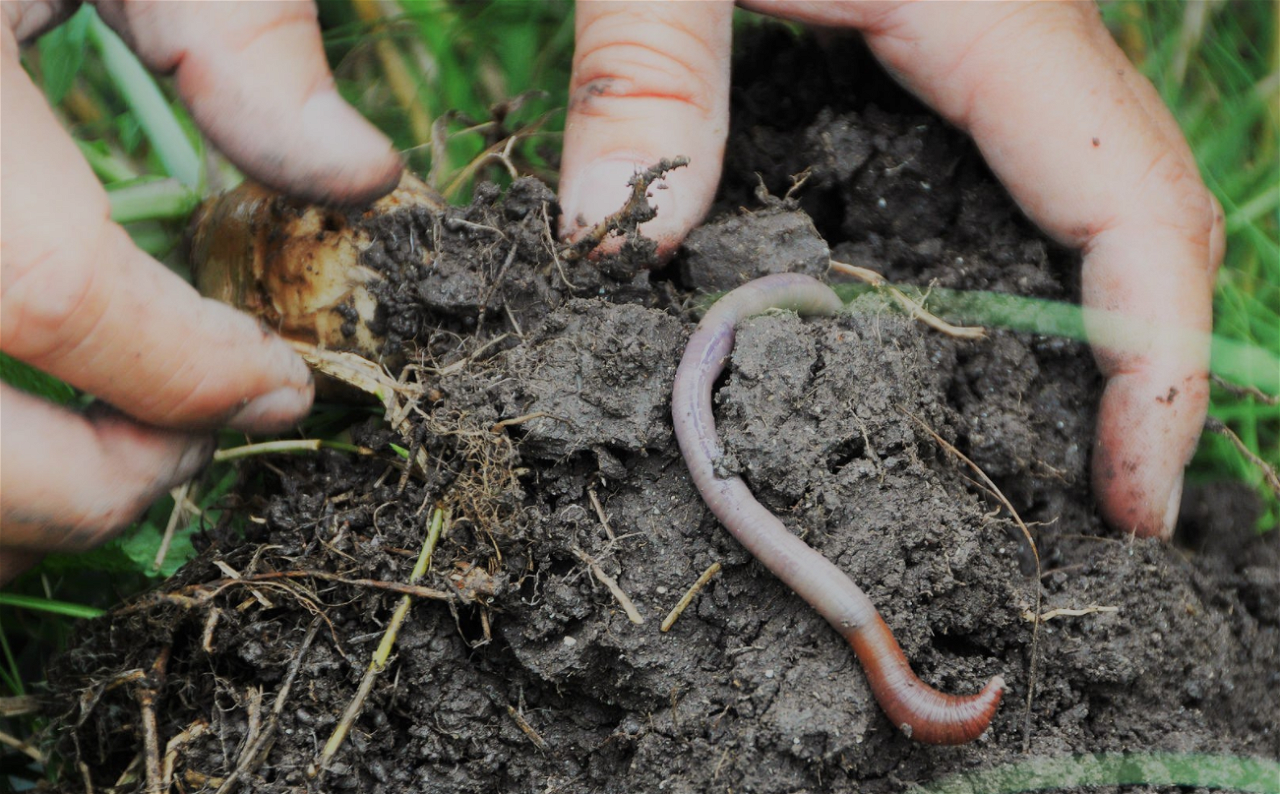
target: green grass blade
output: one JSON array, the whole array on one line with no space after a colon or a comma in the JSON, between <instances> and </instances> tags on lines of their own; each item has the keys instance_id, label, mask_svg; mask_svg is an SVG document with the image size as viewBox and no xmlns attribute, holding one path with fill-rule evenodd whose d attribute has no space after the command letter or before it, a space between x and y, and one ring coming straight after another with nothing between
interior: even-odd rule
<instances>
[{"instance_id":1,"label":"green grass blade","mask_svg":"<svg viewBox=\"0 0 1280 794\"><path fill-rule=\"evenodd\" d=\"M122 158L117 156L110 151L103 142L89 143L77 139L75 142L83 155L100 180L106 185L137 179L140 175L132 165Z\"/></svg>"},{"instance_id":2,"label":"green grass blade","mask_svg":"<svg viewBox=\"0 0 1280 794\"><path fill-rule=\"evenodd\" d=\"M118 36L95 13L89 22L88 37L101 56L104 66L136 117L145 135L168 174L189 188L198 189L201 183L201 162L199 154L152 76Z\"/></svg>"},{"instance_id":3,"label":"green grass blade","mask_svg":"<svg viewBox=\"0 0 1280 794\"><path fill-rule=\"evenodd\" d=\"M1054 790L1076 790L1092 786L1168 786L1249 792L1257 794L1280 794L1280 763L1258 758L1158 752L1148 753L1104 753L1058 757L1031 757L991 769L959 774L909 790L914 794L1015 794L1019 792Z\"/></svg>"},{"instance_id":4,"label":"green grass blade","mask_svg":"<svg viewBox=\"0 0 1280 794\"><path fill-rule=\"evenodd\" d=\"M0 592L0 606L4 606L39 611L74 618L94 618L105 614L105 610L85 605L66 602L15 593Z\"/></svg>"},{"instance_id":5,"label":"green grass blade","mask_svg":"<svg viewBox=\"0 0 1280 794\"><path fill-rule=\"evenodd\" d=\"M935 288L925 293L904 284L897 287L927 306L929 310L952 323L980 325L1087 341L1084 310L1079 306L1060 302L985 291L963 291ZM1280 354L1255 345L1215 334L1210 337L1211 355L1211 372L1236 385L1257 388L1268 394L1280 394ZM1113 324L1118 330L1115 337L1137 344L1137 340L1164 332L1115 312L1095 312L1102 324ZM846 301L870 290L864 285L838 285L835 290Z\"/></svg>"},{"instance_id":6,"label":"green grass blade","mask_svg":"<svg viewBox=\"0 0 1280 794\"><path fill-rule=\"evenodd\" d=\"M172 177L159 179L144 177L132 181L110 186L108 190L112 219L121 224L153 220L185 220L200 203L200 195Z\"/></svg>"},{"instance_id":7,"label":"green grass blade","mask_svg":"<svg viewBox=\"0 0 1280 794\"><path fill-rule=\"evenodd\" d=\"M0 622L0 648L3 652L5 665L5 669L0 670L0 682L14 695L21 696L26 693L20 670L15 657L12 652L4 626Z\"/></svg>"}]
</instances>

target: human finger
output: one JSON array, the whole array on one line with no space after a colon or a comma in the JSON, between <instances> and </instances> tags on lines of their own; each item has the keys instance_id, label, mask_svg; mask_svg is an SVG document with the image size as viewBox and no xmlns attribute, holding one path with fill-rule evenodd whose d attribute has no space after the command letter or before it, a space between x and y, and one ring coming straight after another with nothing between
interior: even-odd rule
<instances>
[{"instance_id":1,"label":"human finger","mask_svg":"<svg viewBox=\"0 0 1280 794\"><path fill-rule=\"evenodd\" d=\"M688 3L639 0L635 2L578 2L575 13L576 39L561 176L561 235L571 240L622 206L629 193L628 178L666 158L688 156L690 165L666 174L664 188L650 195L658 216L640 227L643 234L658 242L660 257L670 257L685 235L708 211L719 180L728 123L728 92L732 3L727 0ZM616 248L617 240L602 245L602 250Z\"/></svg>"},{"instance_id":2,"label":"human finger","mask_svg":"<svg viewBox=\"0 0 1280 794\"><path fill-rule=\"evenodd\" d=\"M99 408L84 415L65 410L0 383L0 426L4 427L0 455L4 478L0 491L0 524L4 525L0 544L5 560L0 565L0 578L10 577L48 551L82 551L100 544L128 525L161 494L196 475L210 459L215 445L213 435L156 429L136 423L116 411Z\"/></svg>"},{"instance_id":3,"label":"human finger","mask_svg":"<svg viewBox=\"0 0 1280 794\"><path fill-rule=\"evenodd\" d=\"M341 98L326 63L314 5L310 0L256 2L174 3L133 0L99 0L97 7L101 15L154 71L174 74L176 87L197 123L218 148L255 179L306 200L360 206L390 191L396 186L403 165L388 139Z\"/></svg>"},{"instance_id":4,"label":"human finger","mask_svg":"<svg viewBox=\"0 0 1280 794\"><path fill-rule=\"evenodd\" d=\"M309 370L287 344L246 315L203 297L172 272L137 249L122 228L110 221L105 193L19 63L15 38L4 28L0 33L0 103L7 123L0 153L0 205L0 343L6 352L128 411L149 424L209 427L225 422L243 430L264 432L283 429L308 411L314 391Z\"/></svg>"},{"instance_id":5,"label":"human finger","mask_svg":"<svg viewBox=\"0 0 1280 794\"><path fill-rule=\"evenodd\" d=\"M903 4L882 15L867 31L869 46L904 83L974 138L992 168L1027 214L1056 239L1084 251L1083 300L1095 355L1108 381L1100 408L1093 463L1094 487L1104 518L1116 528L1141 535L1169 537L1176 519L1184 468L1196 446L1207 407L1208 332L1212 324L1212 284L1223 251L1222 212L1204 184L1171 116L1118 50L1091 4ZM1117 328L1144 330L1135 336L1115 333Z\"/></svg>"}]
</instances>

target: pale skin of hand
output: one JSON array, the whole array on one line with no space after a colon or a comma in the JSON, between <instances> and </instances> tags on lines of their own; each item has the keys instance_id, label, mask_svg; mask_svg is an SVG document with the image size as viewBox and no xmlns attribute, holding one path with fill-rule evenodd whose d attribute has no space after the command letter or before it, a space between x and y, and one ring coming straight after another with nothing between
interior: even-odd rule
<instances>
[{"instance_id":1,"label":"pale skin of hand","mask_svg":"<svg viewBox=\"0 0 1280 794\"><path fill-rule=\"evenodd\" d=\"M1212 325L1212 284L1224 250L1222 208L1203 184L1186 141L1153 88L1116 47L1092 3L742 1L745 8L796 21L861 31L874 54L900 82L974 139L990 166L1026 214L1050 236L1083 252L1083 301L1094 355L1107 381L1099 412L1092 465L1094 493L1104 520L1120 532L1169 539L1180 507L1183 471L1199 439L1207 407L1208 332ZM562 235L571 239L626 199L626 177L666 156L688 155L691 165L666 177L668 190L652 191L659 216L641 228L668 257L711 205L720 174L728 117L731 2L725 0L609 2L580 0L576 9L577 39L562 171ZM1138 344L1108 344L1105 323L1090 315L1091 308L1122 312L1152 329Z\"/></svg>"},{"instance_id":2,"label":"pale skin of hand","mask_svg":"<svg viewBox=\"0 0 1280 794\"><path fill-rule=\"evenodd\" d=\"M95 546L125 526L156 497L200 471L214 450L212 429L224 425L249 433L286 429L309 411L314 392L309 370L287 344L246 315L199 296L191 286L135 247L123 229L111 222L105 192L19 63L18 43L30 41L74 8L55 2L4 2L0 44L4 138L0 151L0 348L120 409L78 415L5 386L0 394L0 584L52 550L75 551ZM332 85L311 3L137 3L103 1L97 10L153 70L174 75L176 88L211 141L253 178L301 197L354 207L392 190L403 168L388 139L343 102Z\"/></svg>"}]
</instances>

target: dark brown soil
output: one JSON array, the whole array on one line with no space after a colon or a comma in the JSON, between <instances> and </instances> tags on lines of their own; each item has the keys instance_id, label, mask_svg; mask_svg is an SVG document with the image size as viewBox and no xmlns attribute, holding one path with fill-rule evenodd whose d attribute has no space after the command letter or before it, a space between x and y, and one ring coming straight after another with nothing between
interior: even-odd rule
<instances>
[{"instance_id":1,"label":"dark brown soil","mask_svg":"<svg viewBox=\"0 0 1280 794\"><path fill-rule=\"evenodd\" d=\"M846 56L767 31L753 45L774 55L741 63L722 212L694 235L668 275L556 260L546 229L554 195L536 181L519 181L504 195L485 187L469 208L380 221L438 252L432 267L399 272L394 233L367 260L390 275L383 322L397 340L416 339L430 367L457 363L503 332L511 336L445 375L423 376L437 400L420 404L415 440L368 421L353 436L382 455L363 459L333 452L249 463L235 502L244 537L226 527L210 532L206 551L159 591L91 624L49 675L65 706L59 747L98 786L112 785L134 763L129 791L145 787L146 702L153 699L158 747L176 739L173 773L184 791L217 789L239 766L242 791L481 792L885 792L1022 758L1116 751L1168 751L1280 757L1280 532L1257 537L1249 492L1225 487L1188 490L1179 545L1111 537L1094 514L1086 478L1099 377L1081 344L999 330L980 341L955 341L908 320L874 296L860 297L847 317L811 321L774 313L745 322L718 399L718 420L733 464L784 522L853 576L876 602L921 678L949 692L970 692L998 672L1010 686L990 731L969 747L931 748L904 739L878 710L852 652L822 620L741 550L698 500L674 445L667 402L698 289L723 289L773 269L823 270L828 257L876 268L897 281L1073 300L1077 262L1031 229L985 170L971 145L900 92L855 48ZM406 583L435 503L454 511L423 584L453 595L417 601L347 740L319 779L306 773L352 698L401 596L361 581ZM1035 533L1043 575L1014 523L922 425L956 445L997 483ZM428 476L402 481L390 443L427 448L434 465ZM700 574L714 562L724 566L666 634L658 624ZM1046 621L1032 644L1037 585L1042 609L1085 610ZM644 620L634 624L600 574L613 578ZM813 169L793 200L780 200L805 168ZM255 758L243 745L264 734L273 738ZM70 767L66 789L84 790L82 773Z\"/></svg>"}]
</instances>

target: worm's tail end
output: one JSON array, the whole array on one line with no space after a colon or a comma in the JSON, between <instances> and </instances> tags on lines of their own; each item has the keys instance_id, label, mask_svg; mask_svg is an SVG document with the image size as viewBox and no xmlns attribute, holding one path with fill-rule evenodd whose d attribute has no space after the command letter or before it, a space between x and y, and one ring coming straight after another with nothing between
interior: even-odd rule
<instances>
[{"instance_id":1,"label":"worm's tail end","mask_svg":"<svg viewBox=\"0 0 1280 794\"><path fill-rule=\"evenodd\" d=\"M894 700L889 704L877 697L886 714L907 737L926 744L945 745L965 744L978 738L986 729L993 718L1004 691L1006 681L998 675L991 679L979 693L967 696L958 696L941 693L915 678L907 698Z\"/></svg>"},{"instance_id":2,"label":"worm's tail end","mask_svg":"<svg viewBox=\"0 0 1280 794\"><path fill-rule=\"evenodd\" d=\"M926 744L955 745L971 742L983 733L993 718L1005 688L1005 681L1001 675L994 676L978 694L965 696L949 695L932 688L914 675L900 648L878 615L872 623L850 633L847 637L864 668L874 696L889 719L909 738Z\"/></svg>"},{"instance_id":3,"label":"worm's tail end","mask_svg":"<svg viewBox=\"0 0 1280 794\"><path fill-rule=\"evenodd\" d=\"M990 680L978 694L967 696L948 695L929 688L921 682L919 686L925 686L933 697L926 696L919 699L930 703L923 714L904 715L903 722L895 721L904 734L920 742L939 745L956 745L968 743L978 738L988 727L994 716L1005 689L1004 676L997 675Z\"/></svg>"}]
</instances>

